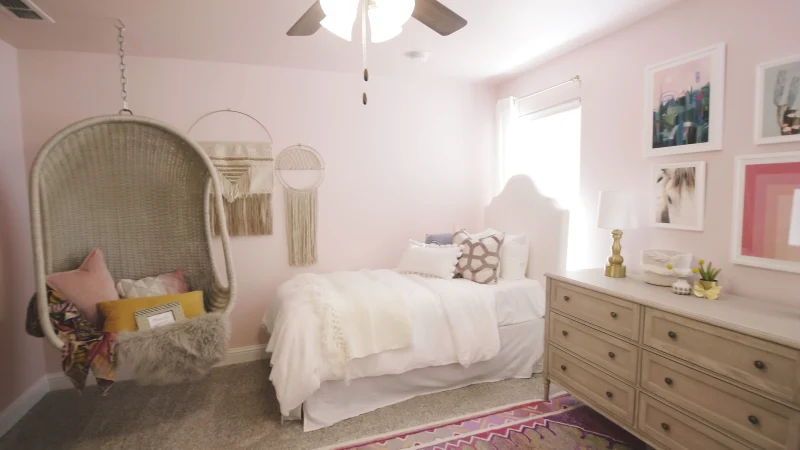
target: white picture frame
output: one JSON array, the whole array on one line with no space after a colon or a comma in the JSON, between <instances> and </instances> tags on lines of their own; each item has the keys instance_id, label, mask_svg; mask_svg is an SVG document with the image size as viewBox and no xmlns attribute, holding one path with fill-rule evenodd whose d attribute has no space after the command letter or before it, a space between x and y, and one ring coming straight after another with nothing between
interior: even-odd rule
<instances>
[{"instance_id":1,"label":"white picture frame","mask_svg":"<svg viewBox=\"0 0 800 450\"><path fill-rule=\"evenodd\" d=\"M787 113L776 109L784 106L788 110L795 106L794 111L800 111L800 81L796 82L794 93L794 101L789 104L792 79L800 80L800 55L790 57L759 64L756 69L756 84L754 141L756 145L777 144L791 142L800 142L800 131L790 135L780 135L781 131L778 116ZM783 84L783 89L779 90L778 85L778 72L782 69L789 72ZM772 119L769 113L772 108L777 115ZM773 101L769 102L767 92L771 95ZM794 121L800 126L800 117ZM780 101L788 101L782 105Z\"/></svg>"},{"instance_id":2,"label":"white picture frame","mask_svg":"<svg viewBox=\"0 0 800 450\"><path fill-rule=\"evenodd\" d=\"M176 323L185 319L185 316L182 307L178 301L143 309L135 312L134 315L138 330L148 330Z\"/></svg>"},{"instance_id":3,"label":"white picture frame","mask_svg":"<svg viewBox=\"0 0 800 450\"><path fill-rule=\"evenodd\" d=\"M692 231L704 231L704 225L706 188L706 162L702 161L681 163L659 164L652 165L651 170L650 223L651 227ZM686 169L688 168L694 169L694 185L693 189L688 188L684 191L679 188L675 189L675 184L685 187L685 176L673 177L676 169ZM680 201L684 202L684 207L671 206ZM665 214L671 220L676 222L665 222ZM680 219L673 219L671 215L678 215ZM671 202L666 199L671 196Z\"/></svg>"},{"instance_id":4,"label":"white picture frame","mask_svg":"<svg viewBox=\"0 0 800 450\"><path fill-rule=\"evenodd\" d=\"M735 264L794 273L800 273L800 262L744 255L742 247L744 228L745 191L746 187L746 168L751 165L760 164L800 163L800 152L784 152L778 153L744 155L736 157L734 167L734 177L735 183L734 196L732 241L731 245L732 261Z\"/></svg>"},{"instance_id":5,"label":"white picture frame","mask_svg":"<svg viewBox=\"0 0 800 450\"><path fill-rule=\"evenodd\" d=\"M645 71L645 89L643 143L643 156L652 157L723 150L723 140L726 55L726 43L718 43L648 67ZM667 71L675 71L675 77L679 77L684 72L679 69L686 66L685 71L691 70L690 64L707 66L709 74L702 74L700 70L695 71L696 80L689 80L686 84L706 82L710 86L708 124L700 127L701 131L707 129L708 138L706 142L657 147L654 143L656 132L655 113L656 103L660 108L666 95L677 94L670 87L661 82L658 100L656 100L655 91L656 77L671 81L674 77ZM659 133L669 135L676 139L682 134L678 130L686 130L675 125L670 134L665 130ZM679 120L672 120L678 123L686 123ZM668 89L665 93L662 89Z\"/></svg>"}]
</instances>

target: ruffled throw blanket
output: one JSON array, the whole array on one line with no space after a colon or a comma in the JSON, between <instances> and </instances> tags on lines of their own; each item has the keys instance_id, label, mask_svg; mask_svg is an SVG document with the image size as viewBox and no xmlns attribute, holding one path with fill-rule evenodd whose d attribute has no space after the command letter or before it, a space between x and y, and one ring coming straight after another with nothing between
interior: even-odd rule
<instances>
[{"instance_id":1,"label":"ruffled throw blanket","mask_svg":"<svg viewBox=\"0 0 800 450\"><path fill-rule=\"evenodd\" d=\"M62 350L62 368L64 373L72 382L76 389L82 390L85 386L89 370L91 370L96 379L98 385L105 394L113 384L115 376L116 349L117 345L115 334L96 330L88 321L81 316L75 305L66 300L60 293L48 288L47 295L51 323L58 336L65 344ZM35 337L45 337L37 313L36 294L29 301L26 318L26 332Z\"/></svg>"},{"instance_id":2,"label":"ruffled throw blanket","mask_svg":"<svg viewBox=\"0 0 800 450\"><path fill-rule=\"evenodd\" d=\"M310 273L297 275L281 286L282 295L291 298L302 298L311 302L321 324L321 344L324 356L332 369L346 378L345 367L348 361L386 351L408 347L412 342L412 329L402 291L398 283L404 281L401 276L391 271L355 271L351 272L337 272L323 275Z\"/></svg>"}]
</instances>

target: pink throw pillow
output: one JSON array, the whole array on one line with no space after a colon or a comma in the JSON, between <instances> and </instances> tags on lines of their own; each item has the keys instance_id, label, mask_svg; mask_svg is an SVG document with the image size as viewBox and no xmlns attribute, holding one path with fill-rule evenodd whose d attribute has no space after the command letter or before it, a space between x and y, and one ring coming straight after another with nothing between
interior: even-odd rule
<instances>
[{"instance_id":1,"label":"pink throw pillow","mask_svg":"<svg viewBox=\"0 0 800 450\"><path fill-rule=\"evenodd\" d=\"M71 271L48 274L46 278L47 285L62 294L67 300L75 305L86 320L93 324L98 325L98 317L97 304L101 302L119 299L113 279L110 274L104 261L101 249L93 249L77 269Z\"/></svg>"}]
</instances>

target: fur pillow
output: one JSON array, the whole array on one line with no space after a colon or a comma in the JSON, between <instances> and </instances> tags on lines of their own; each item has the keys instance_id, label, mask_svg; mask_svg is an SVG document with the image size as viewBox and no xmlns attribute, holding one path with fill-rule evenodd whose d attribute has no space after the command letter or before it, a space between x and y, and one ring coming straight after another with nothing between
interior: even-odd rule
<instances>
[{"instance_id":1,"label":"fur pillow","mask_svg":"<svg viewBox=\"0 0 800 450\"><path fill-rule=\"evenodd\" d=\"M138 384L167 384L195 380L203 377L217 363L223 360L227 352L227 344L229 336L229 326L227 316L220 313L211 313L171 325L144 331L130 332L123 332L118 335L117 353L119 366L134 372Z\"/></svg>"},{"instance_id":2,"label":"fur pillow","mask_svg":"<svg viewBox=\"0 0 800 450\"><path fill-rule=\"evenodd\" d=\"M500 261L500 253L504 240L504 233L496 232L486 235L486 232L476 235L471 235L462 229L454 234L454 244L462 246L463 251L456 267L457 273L466 279L482 284L496 284L498 280Z\"/></svg>"}]
</instances>

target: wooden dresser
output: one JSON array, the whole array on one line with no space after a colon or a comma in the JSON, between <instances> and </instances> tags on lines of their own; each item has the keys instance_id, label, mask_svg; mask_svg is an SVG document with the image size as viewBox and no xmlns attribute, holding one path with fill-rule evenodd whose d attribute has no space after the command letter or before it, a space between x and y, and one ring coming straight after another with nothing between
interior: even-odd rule
<instances>
[{"instance_id":1,"label":"wooden dresser","mask_svg":"<svg viewBox=\"0 0 800 450\"><path fill-rule=\"evenodd\" d=\"M655 448L692 450L751 449L800 450L800 303L794 308L724 294L716 301L673 295L670 289L648 285L632 277L617 279L605 277L602 270L588 270L547 275L546 348L544 366L546 393L549 399L550 380L557 382L576 397Z\"/></svg>"}]
</instances>

